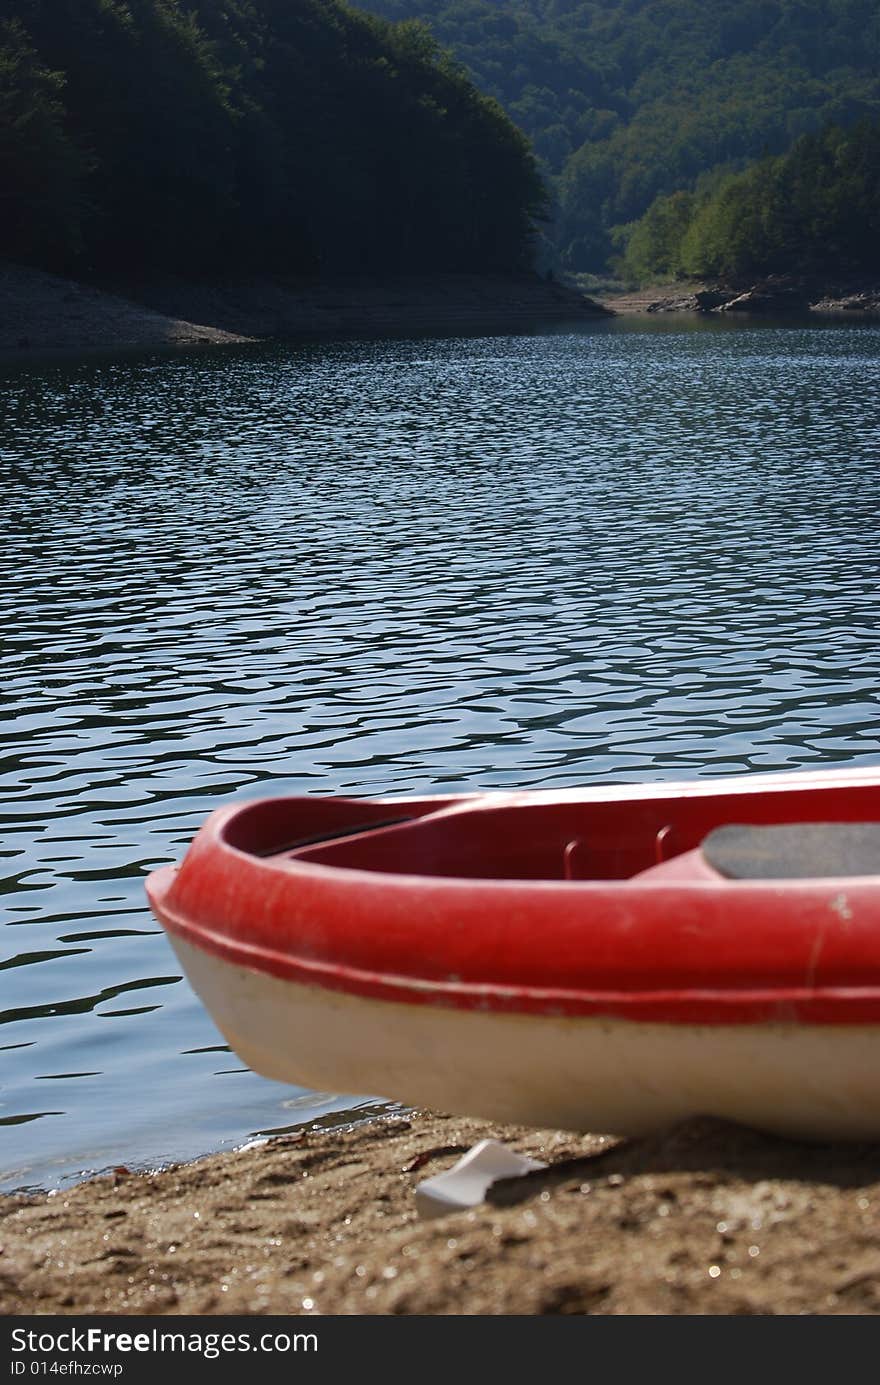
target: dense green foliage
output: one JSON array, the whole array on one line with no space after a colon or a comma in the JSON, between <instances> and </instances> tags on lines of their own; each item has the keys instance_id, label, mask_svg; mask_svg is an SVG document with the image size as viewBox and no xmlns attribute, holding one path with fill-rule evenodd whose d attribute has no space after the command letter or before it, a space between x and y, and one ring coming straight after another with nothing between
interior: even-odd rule
<instances>
[{"instance_id":1,"label":"dense green foliage","mask_svg":"<svg viewBox=\"0 0 880 1385\"><path fill-rule=\"evenodd\" d=\"M62 78L42 65L21 25L13 20L0 24L0 235L5 252L16 257L50 258L61 249L71 252L78 248L82 212L79 189L87 171L83 157L65 132L65 113L60 97Z\"/></svg>"},{"instance_id":2,"label":"dense green foliage","mask_svg":"<svg viewBox=\"0 0 880 1385\"><path fill-rule=\"evenodd\" d=\"M657 197L694 191L701 179L735 173L763 154L783 154L802 134L815 133L831 122L847 125L864 116L880 116L880 7L877 0L358 0L367 7L391 18L420 18L465 63L485 92L497 97L528 134L557 184L558 208L556 239L562 261L571 268L601 270L614 246L614 229L640 218Z\"/></svg>"},{"instance_id":3,"label":"dense green foliage","mask_svg":"<svg viewBox=\"0 0 880 1385\"><path fill-rule=\"evenodd\" d=\"M835 271L841 276L880 272L880 124L865 121L845 130L833 125L817 135L803 136L786 156L765 158L742 172L725 177L697 194L679 194L657 199L643 218L630 230L622 263L623 272L638 279L664 275L723 277L734 281L774 272L794 272L807 276Z\"/></svg>"},{"instance_id":4,"label":"dense green foliage","mask_svg":"<svg viewBox=\"0 0 880 1385\"><path fill-rule=\"evenodd\" d=\"M537 153L551 171L559 172L568 157L585 142L606 133L608 118L614 119L623 99L617 76L612 70L608 81L601 65L593 60L590 46L579 43L577 34L570 40L557 24L547 4L529 5L518 0L357 0L363 7L396 21L419 20L428 24L435 37L467 67L480 89L495 97L530 138Z\"/></svg>"},{"instance_id":5,"label":"dense green foliage","mask_svg":"<svg viewBox=\"0 0 880 1385\"><path fill-rule=\"evenodd\" d=\"M114 272L255 270L508 269L527 263L545 192L529 144L492 98L481 94L420 25L388 23L330 0L0 0L0 254L44 266Z\"/></svg>"}]
</instances>

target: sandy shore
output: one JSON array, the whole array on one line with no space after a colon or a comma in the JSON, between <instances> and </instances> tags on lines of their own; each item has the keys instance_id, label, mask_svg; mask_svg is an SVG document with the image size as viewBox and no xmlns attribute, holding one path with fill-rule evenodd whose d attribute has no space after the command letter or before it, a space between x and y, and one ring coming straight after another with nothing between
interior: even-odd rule
<instances>
[{"instance_id":1,"label":"sandy shore","mask_svg":"<svg viewBox=\"0 0 880 1385\"><path fill-rule=\"evenodd\" d=\"M880 1145L801 1145L712 1121L693 1121L657 1136L633 1141L492 1126L472 1120L417 1113L329 1131L310 1131L156 1173L134 1174L122 1170L50 1196L12 1196L0 1201L0 1311L8 1314L651 1314L876 1314L880 1309ZM497 1185L479 1208L425 1221L416 1212L414 1188L486 1135L547 1162L549 1169Z\"/></svg>"},{"instance_id":2,"label":"sandy shore","mask_svg":"<svg viewBox=\"0 0 880 1385\"><path fill-rule=\"evenodd\" d=\"M116 286L116 293L39 271L10 265L0 266L0 351L24 359L36 353L233 344L258 340L331 336L436 335L526 330L606 316L608 311L571 288L533 276L503 277L452 275L375 281L352 277L321 281L278 281L256 278L212 285L173 281L147 286Z\"/></svg>"}]
</instances>

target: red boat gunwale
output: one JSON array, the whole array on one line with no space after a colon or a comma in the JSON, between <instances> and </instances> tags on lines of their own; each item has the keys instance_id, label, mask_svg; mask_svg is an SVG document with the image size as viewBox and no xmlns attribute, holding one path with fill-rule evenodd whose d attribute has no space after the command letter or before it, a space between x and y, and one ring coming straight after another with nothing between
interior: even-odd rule
<instances>
[{"instance_id":1,"label":"red boat gunwale","mask_svg":"<svg viewBox=\"0 0 880 1385\"><path fill-rule=\"evenodd\" d=\"M273 798L233 804L211 814L179 867L162 867L146 883L152 907L169 933L221 960L290 981L364 997L465 1009L562 1017L591 1016L686 1025L777 1024L871 1025L880 1022L880 877L750 880L639 878L661 859L684 859L713 827L731 823L848 822L880 819L880 769L768 775L546 793L530 791L428 799Z\"/></svg>"}]
</instances>

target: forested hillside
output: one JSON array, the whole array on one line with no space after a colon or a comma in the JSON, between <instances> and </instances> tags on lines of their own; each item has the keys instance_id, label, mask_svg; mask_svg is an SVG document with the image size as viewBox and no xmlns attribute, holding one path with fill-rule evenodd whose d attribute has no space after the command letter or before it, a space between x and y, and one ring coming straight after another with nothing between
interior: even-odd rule
<instances>
[{"instance_id":1,"label":"forested hillside","mask_svg":"<svg viewBox=\"0 0 880 1385\"><path fill-rule=\"evenodd\" d=\"M880 117L880 5L877 0L361 0L367 7L393 19L420 18L465 63L483 90L497 98L527 133L557 186L556 244L562 261L571 269L602 270L616 245L613 229L639 219L657 197L695 190L701 180L722 178L760 157L785 153L799 137L835 123L846 127L862 117Z\"/></svg>"},{"instance_id":2,"label":"forested hillside","mask_svg":"<svg viewBox=\"0 0 880 1385\"><path fill-rule=\"evenodd\" d=\"M864 121L846 129L831 125L817 135L802 136L787 155L762 159L741 173L729 175L699 193L682 192L658 199L630 232L623 262L624 271L635 280L669 276L745 280L757 274L794 273L804 277L824 278L829 271L842 278L880 272L880 124Z\"/></svg>"},{"instance_id":3,"label":"forested hillside","mask_svg":"<svg viewBox=\"0 0 880 1385\"><path fill-rule=\"evenodd\" d=\"M527 142L492 99L481 94L418 25L394 26L331 0L0 0L0 255L48 268L97 273L261 271L511 269L529 262L535 218L543 207L543 186Z\"/></svg>"}]
</instances>

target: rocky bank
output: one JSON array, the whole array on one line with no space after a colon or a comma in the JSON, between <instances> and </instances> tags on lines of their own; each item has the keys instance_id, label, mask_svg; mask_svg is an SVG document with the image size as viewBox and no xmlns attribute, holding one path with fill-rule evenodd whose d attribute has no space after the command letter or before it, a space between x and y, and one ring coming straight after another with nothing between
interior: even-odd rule
<instances>
[{"instance_id":1,"label":"rocky bank","mask_svg":"<svg viewBox=\"0 0 880 1385\"><path fill-rule=\"evenodd\" d=\"M677 283L653 286L606 296L603 302L618 314L648 313L682 313L774 316L809 312L856 319L880 315L880 284L871 285L811 280L795 276L768 276L748 284Z\"/></svg>"}]
</instances>

